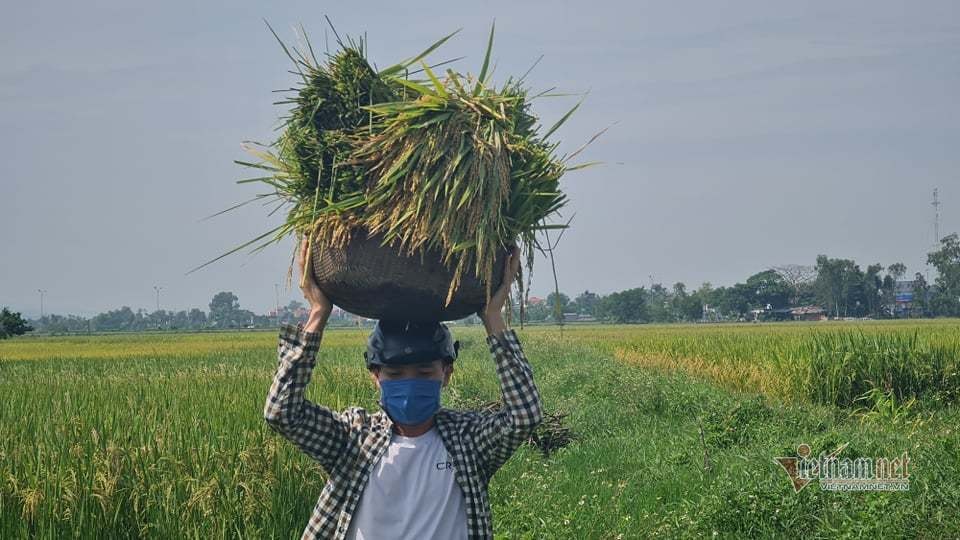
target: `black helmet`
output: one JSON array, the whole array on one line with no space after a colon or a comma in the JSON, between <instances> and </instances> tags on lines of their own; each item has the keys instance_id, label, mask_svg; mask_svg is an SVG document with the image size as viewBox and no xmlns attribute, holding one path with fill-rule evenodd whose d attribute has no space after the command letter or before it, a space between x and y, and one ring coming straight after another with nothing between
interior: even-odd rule
<instances>
[{"instance_id":1,"label":"black helmet","mask_svg":"<svg viewBox=\"0 0 960 540\"><path fill-rule=\"evenodd\" d=\"M423 322L379 320L368 338L368 344L364 356L368 370L375 366L408 364L439 359L452 361L456 359L460 345L460 341L453 341L452 336L447 326L439 322Z\"/></svg>"}]
</instances>

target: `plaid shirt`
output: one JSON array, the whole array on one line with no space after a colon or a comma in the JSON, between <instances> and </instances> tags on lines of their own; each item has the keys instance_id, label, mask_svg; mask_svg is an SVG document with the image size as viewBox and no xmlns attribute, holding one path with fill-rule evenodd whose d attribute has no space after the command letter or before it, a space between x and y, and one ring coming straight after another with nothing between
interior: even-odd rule
<instances>
[{"instance_id":1,"label":"plaid shirt","mask_svg":"<svg viewBox=\"0 0 960 540\"><path fill-rule=\"evenodd\" d=\"M343 539L371 472L389 445L393 423L384 411L369 412L352 406L339 413L304 399L304 392L315 366L321 333L306 332L301 325L284 325L280 330L278 367L264 409L264 417L268 425L322 465L329 475L301 539L320 538ZM442 408L436 413L435 423L444 445L455 465L455 477L464 494L468 539L493 538L492 523L487 487L492 475L502 466L542 420L541 402L531 369L513 329L508 329L499 336L487 335L486 341L494 358L504 405L494 412L458 411Z\"/></svg>"}]
</instances>

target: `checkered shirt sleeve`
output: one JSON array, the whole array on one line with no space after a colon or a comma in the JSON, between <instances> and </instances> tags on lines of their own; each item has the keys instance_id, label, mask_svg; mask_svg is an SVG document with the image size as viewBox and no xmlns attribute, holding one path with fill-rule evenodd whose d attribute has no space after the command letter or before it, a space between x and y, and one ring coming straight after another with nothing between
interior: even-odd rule
<instances>
[{"instance_id":1,"label":"checkered shirt sleeve","mask_svg":"<svg viewBox=\"0 0 960 540\"><path fill-rule=\"evenodd\" d=\"M486 341L495 360L497 375L501 391L502 404L499 409L483 417L477 428L477 436L479 456L485 466L488 480L510 457L542 421L543 415L539 392L534 382L532 369L525 355L516 333L513 329L507 329L498 335L488 335Z\"/></svg>"},{"instance_id":2,"label":"checkered shirt sleeve","mask_svg":"<svg viewBox=\"0 0 960 540\"><path fill-rule=\"evenodd\" d=\"M290 441L305 453L317 461L330 473L338 466L341 457L345 456L350 437L350 424L341 414L307 400L304 396L305 389L311 379L322 334L318 332L307 332L301 323L295 326L288 324L281 327L278 349L278 364L264 408L264 419L269 427Z\"/></svg>"}]
</instances>

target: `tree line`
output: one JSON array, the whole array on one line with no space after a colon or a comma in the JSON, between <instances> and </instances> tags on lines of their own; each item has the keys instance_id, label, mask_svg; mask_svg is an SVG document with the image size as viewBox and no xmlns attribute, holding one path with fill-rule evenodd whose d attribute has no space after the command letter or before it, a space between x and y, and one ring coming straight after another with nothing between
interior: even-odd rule
<instances>
[{"instance_id":1,"label":"tree line","mask_svg":"<svg viewBox=\"0 0 960 540\"><path fill-rule=\"evenodd\" d=\"M931 285L919 271L914 275L908 288L913 297L909 302L897 301L898 285L906 276L906 266L899 262L885 266L878 263L862 268L853 260L819 255L813 265L783 265L762 270L729 287L713 287L708 281L692 292L681 281L671 287L656 284L619 291L603 296L587 290L572 299L562 292L550 293L543 302L525 306L524 320L534 322L590 318L614 322L687 322L709 320L745 320L756 310L757 317L769 317L779 309L804 306L819 306L830 316L835 318L858 317L886 318L907 317L960 317L960 240L955 233L942 238L938 249L928 254L927 263L937 270L937 277ZM519 306L514 306L514 316L519 317Z\"/></svg>"},{"instance_id":2,"label":"tree line","mask_svg":"<svg viewBox=\"0 0 960 540\"><path fill-rule=\"evenodd\" d=\"M661 284L633 288L602 295L587 290L572 299L564 293L551 293L543 302L525 306L523 320L533 322L586 318L614 322L678 322L740 320L747 318L754 309L767 314L783 308L814 305L821 306L831 317L960 317L960 237L955 233L942 238L938 249L928 254L927 261L938 272L934 282L929 284L922 273L916 273L911 281L912 300L906 309L897 308L897 284L906 277L906 266L899 262L885 266L878 263L862 268L853 260L818 255L814 265L783 265L762 270L731 286L713 287L708 281L692 292L682 281L667 287ZM241 307L237 295L228 290L215 294L206 311L196 308L178 311L159 310L151 312L126 306L87 318L74 315L49 315L30 321L4 307L0 313L0 339L34 330L52 333L71 333L101 331L192 330L243 328L271 328L283 323L303 320L303 304L294 300L273 315L256 314ZM520 319L519 305L513 306L515 321ZM350 323L345 319L331 321L332 325Z\"/></svg>"},{"instance_id":3,"label":"tree line","mask_svg":"<svg viewBox=\"0 0 960 540\"><path fill-rule=\"evenodd\" d=\"M49 314L34 320L23 319L21 315L4 308L0 320L0 339L34 330L50 333L74 333L122 331L178 330L182 331L220 329L259 328L272 328L282 323L298 321L303 318L298 316L304 306L301 302L293 301L282 307L273 315L257 314L241 307L237 295L229 291L223 291L215 294L208 305L208 312L198 308L176 311L162 309L150 312L143 309L134 310L127 306L100 313L90 318L74 315Z\"/></svg>"}]
</instances>

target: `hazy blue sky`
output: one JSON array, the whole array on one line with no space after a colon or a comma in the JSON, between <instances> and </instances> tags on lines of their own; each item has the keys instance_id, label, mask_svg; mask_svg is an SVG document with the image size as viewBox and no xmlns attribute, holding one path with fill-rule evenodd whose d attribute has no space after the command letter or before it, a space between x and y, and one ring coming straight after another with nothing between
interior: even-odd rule
<instances>
[{"instance_id":1,"label":"hazy blue sky","mask_svg":"<svg viewBox=\"0 0 960 540\"><path fill-rule=\"evenodd\" d=\"M591 94L560 135L569 151L602 127L617 124L584 155L608 164L568 175L562 183L571 200L566 215L577 213L557 252L560 288L572 295L587 288L603 293L656 282L729 284L772 265L813 262L818 253L855 258L860 264L906 262L911 273L921 269L933 239L931 191L941 187L944 233L960 230L960 2L948 1L744 2L432 2L409 0L405 2L18 2L5 5L0 36L0 145L7 150L0 164L0 303L34 316L39 310L38 288L46 288L46 311L89 315L116 306L154 308L154 284L163 286L161 308L204 307L217 290L234 290L244 308L263 312L274 304L274 284L283 281L293 241L251 256L237 255L185 277L184 272L267 229L278 220L256 205L203 223L197 220L261 191L235 182L249 173L231 162L244 157L241 140L269 140L280 113L273 90L290 86L289 64L262 21L266 17L286 40L295 38L291 26L301 22L317 43L323 42L325 13L343 34L368 33L372 59L382 67L415 53L437 38L461 26L464 31L432 57L437 60L465 55L460 71L477 71L491 21L495 16L497 75L520 74L541 54L546 56L528 79L536 87ZM532 293L544 295L553 287L548 264L538 259ZM542 100L536 110L551 124L573 100ZM282 301L300 297L296 289L282 293Z\"/></svg>"}]
</instances>

